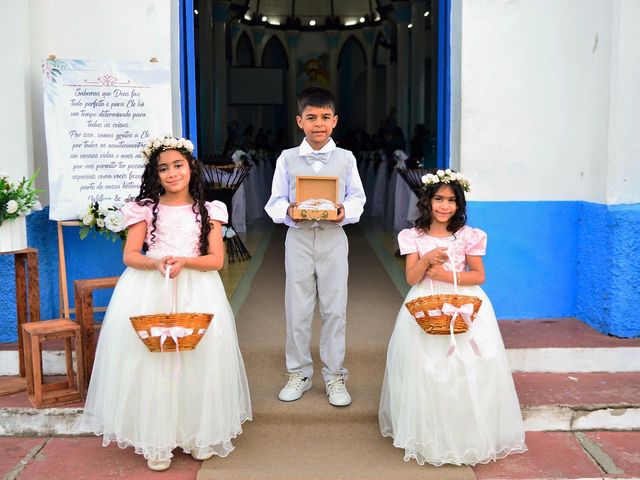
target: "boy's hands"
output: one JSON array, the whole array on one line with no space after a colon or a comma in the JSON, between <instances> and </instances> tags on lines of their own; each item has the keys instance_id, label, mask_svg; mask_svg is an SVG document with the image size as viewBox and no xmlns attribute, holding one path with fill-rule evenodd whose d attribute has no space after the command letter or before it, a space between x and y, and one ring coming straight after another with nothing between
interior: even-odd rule
<instances>
[{"instance_id":1,"label":"boy's hands","mask_svg":"<svg viewBox=\"0 0 640 480\"><path fill-rule=\"evenodd\" d=\"M344 220L345 216L345 212L343 204L336 205L337 209L337 217L334 222L338 223ZM301 221L301 220L293 218L293 208L297 207L298 203L291 203L287 210L287 214L292 221L297 222Z\"/></svg>"},{"instance_id":2,"label":"boy's hands","mask_svg":"<svg viewBox=\"0 0 640 480\"><path fill-rule=\"evenodd\" d=\"M295 222L299 222L301 220L297 219L294 219L293 216L293 210L297 205L297 203L295 202L290 204L287 210L287 214L291 220Z\"/></svg>"}]
</instances>

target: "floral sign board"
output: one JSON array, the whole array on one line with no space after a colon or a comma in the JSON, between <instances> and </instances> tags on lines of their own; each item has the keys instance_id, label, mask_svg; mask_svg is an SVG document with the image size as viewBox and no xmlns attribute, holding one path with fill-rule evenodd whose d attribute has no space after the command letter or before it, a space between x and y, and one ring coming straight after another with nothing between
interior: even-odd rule
<instances>
[{"instance_id":1,"label":"floral sign board","mask_svg":"<svg viewBox=\"0 0 640 480\"><path fill-rule=\"evenodd\" d=\"M51 59L43 62L45 129L47 146L50 200L50 220L76 220L87 208L89 204L106 202L119 203L138 193L144 164L141 151L149 138L172 130L171 101L171 77L168 65L147 62L92 61Z\"/></svg>"}]
</instances>

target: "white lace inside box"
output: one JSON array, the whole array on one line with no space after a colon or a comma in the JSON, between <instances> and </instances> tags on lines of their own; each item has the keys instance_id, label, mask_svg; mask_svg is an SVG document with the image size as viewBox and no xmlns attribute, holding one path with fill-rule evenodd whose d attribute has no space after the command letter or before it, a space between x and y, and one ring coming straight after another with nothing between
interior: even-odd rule
<instances>
[{"instance_id":1,"label":"white lace inside box","mask_svg":"<svg viewBox=\"0 0 640 480\"><path fill-rule=\"evenodd\" d=\"M296 179L296 202L299 206L293 209L293 220L337 220L337 209L336 205L338 197L338 177L332 176L298 176Z\"/></svg>"}]
</instances>

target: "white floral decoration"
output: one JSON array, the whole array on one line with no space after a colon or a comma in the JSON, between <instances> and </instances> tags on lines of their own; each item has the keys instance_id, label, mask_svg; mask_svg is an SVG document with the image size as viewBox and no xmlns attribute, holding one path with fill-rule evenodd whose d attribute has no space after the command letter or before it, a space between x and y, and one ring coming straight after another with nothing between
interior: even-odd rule
<instances>
[{"instance_id":1,"label":"white floral decoration","mask_svg":"<svg viewBox=\"0 0 640 480\"><path fill-rule=\"evenodd\" d=\"M247 159L247 152L246 154L243 150L237 149L231 156L231 158L234 164L239 164L243 162L243 161Z\"/></svg>"},{"instance_id":2,"label":"white floral decoration","mask_svg":"<svg viewBox=\"0 0 640 480\"><path fill-rule=\"evenodd\" d=\"M117 239L124 241L127 235L124 224L124 215L121 209L124 203L120 202L113 202L109 200L104 200L100 202L96 201L90 203L79 215L79 219L82 223L80 230L80 238L85 239L91 231L96 234L103 235L115 242Z\"/></svg>"},{"instance_id":3,"label":"white floral decoration","mask_svg":"<svg viewBox=\"0 0 640 480\"><path fill-rule=\"evenodd\" d=\"M422 177L422 182L425 187L431 185L455 183L459 184L465 192L469 192L471 189L470 181L463 175L461 173L455 172L450 169L443 170L441 169L434 174L428 173Z\"/></svg>"},{"instance_id":4,"label":"white floral decoration","mask_svg":"<svg viewBox=\"0 0 640 480\"><path fill-rule=\"evenodd\" d=\"M19 217L26 216L35 211L42 210L42 206L38 198L39 190L34 187L34 182L38 173L37 171L28 179L24 178L20 181L16 183L12 183L6 174L0 172L0 226L6 221L11 221Z\"/></svg>"},{"instance_id":5,"label":"white floral decoration","mask_svg":"<svg viewBox=\"0 0 640 480\"><path fill-rule=\"evenodd\" d=\"M145 147L141 150L144 160L145 165L149 163L151 157L156 150L164 151L165 150L175 149L180 150L182 149L192 153L194 149L194 145L190 140L183 138L177 138L165 133L162 137L149 138Z\"/></svg>"}]
</instances>

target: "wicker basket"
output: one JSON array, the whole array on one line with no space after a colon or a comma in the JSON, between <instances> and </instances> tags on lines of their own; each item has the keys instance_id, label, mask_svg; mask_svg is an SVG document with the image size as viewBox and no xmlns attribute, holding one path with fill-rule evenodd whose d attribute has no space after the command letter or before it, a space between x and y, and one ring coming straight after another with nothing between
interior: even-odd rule
<instances>
[{"instance_id":1,"label":"wicker basket","mask_svg":"<svg viewBox=\"0 0 640 480\"><path fill-rule=\"evenodd\" d=\"M176 344L170 336L167 336L161 349L161 336L150 336L150 328L155 327L167 328L174 327L181 327L194 330L192 334L178 338L179 346L180 351L194 350L206 331L214 315L201 313L171 313L169 314L158 314L134 316L130 318L131 323L134 329L143 342L151 352L176 352ZM144 339L139 332L146 332L148 336Z\"/></svg>"},{"instance_id":2,"label":"wicker basket","mask_svg":"<svg viewBox=\"0 0 640 480\"><path fill-rule=\"evenodd\" d=\"M458 308L465 304L473 304L473 314L470 318L473 320L481 305L482 301L479 297L455 294L437 294L419 297L406 303L406 307L424 332L435 335L446 335L450 334L450 326L451 316L444 314L433 316L429 315L429 311L441 311L446 302ZM453 334L464 333L468 330L468 326L462 317L459 315L455 317Z\"/></svg>"}]
</instances>

